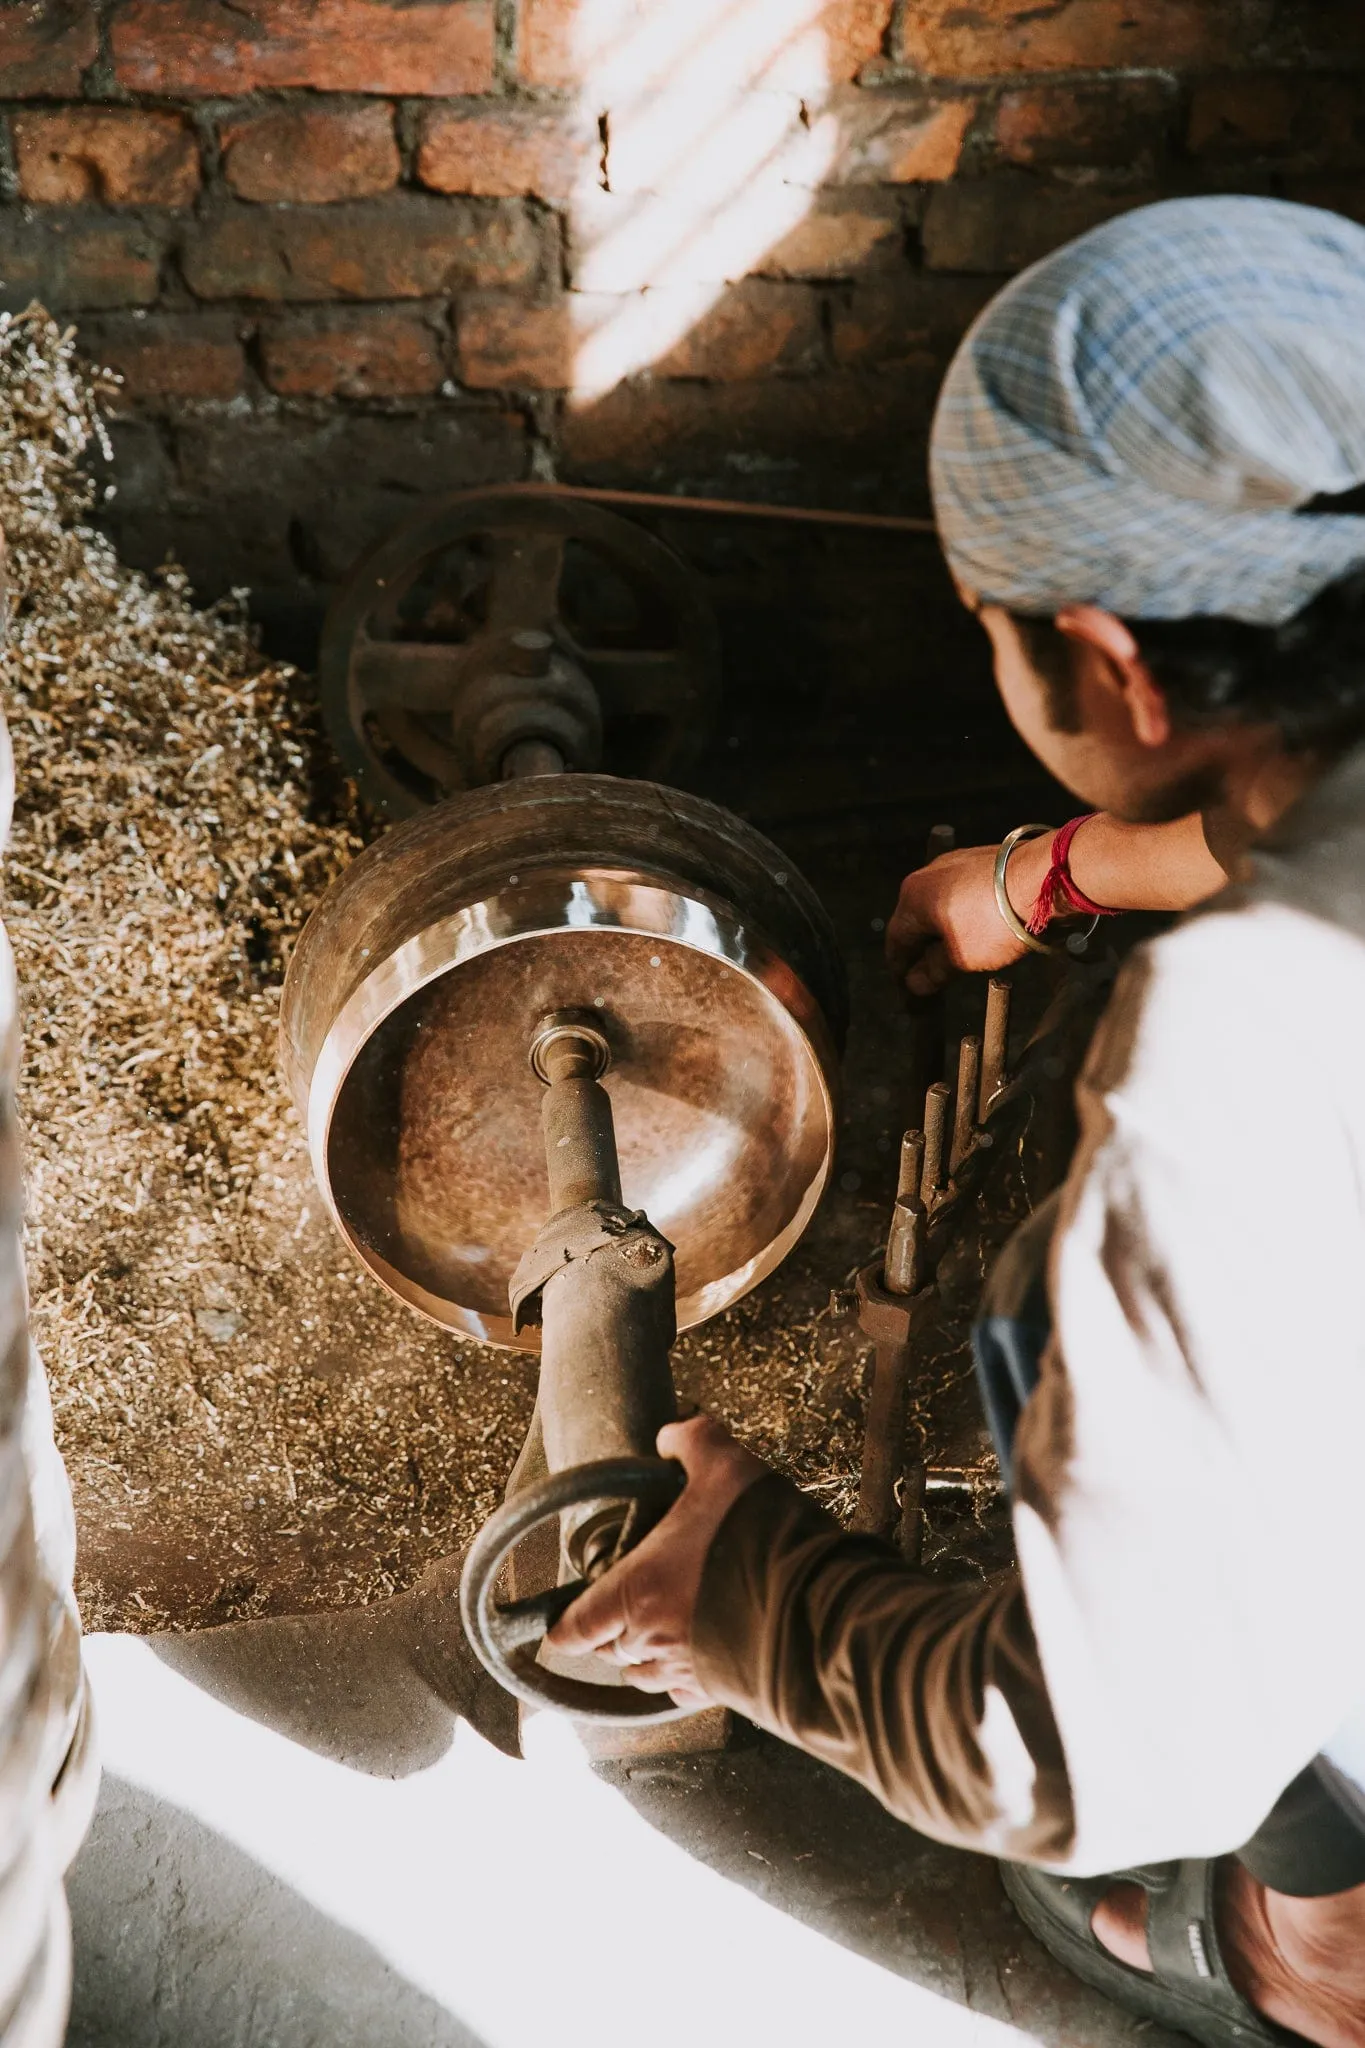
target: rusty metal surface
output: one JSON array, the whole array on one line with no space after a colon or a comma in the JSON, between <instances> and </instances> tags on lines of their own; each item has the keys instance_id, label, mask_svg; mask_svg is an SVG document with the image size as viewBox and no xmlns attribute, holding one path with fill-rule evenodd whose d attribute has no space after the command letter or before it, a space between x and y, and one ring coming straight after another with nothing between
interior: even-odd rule
<instances>
[{"instance_id":1,"label":"rusty metal surface","mask_svg":"<svg viewBox=\"0 0 1365 2048\"><path fill-rule=\"evenodd\" d=\"M550 745L572 770L611 769L670 780L685 773L705 744L718 696L720 640L704 590L668 545L633 521L566 493L510 490L459 493L437 501L360 559L329 608L319 654L319 689L329 734L368 798L396 816L409 816L451 794L500 778L504 762L528 744Z\"/></svg>"},{"instance_id":2,"label":"rusty metal surface","mask_svg":"<svg viewBox=\"0 0 1365 2048\"><path fill-rule=\"evenodd\" d=\"M589 1010L612 1047L606 1086L617 1119L624 1198L677 1245L678 1317L683 1328L720 1311L773 1269L804 1230L829 1176L834 1140L835 1047L844 1014L841 972L825 914L783 857L739 821L695 798L607 778L571 777L478 792L397 830L357 861L309 922L292 962L282 1014L283 1058L308 1129L315 1174L338 1227L364 1263L393 1292L445 1325L499 1342L515 1342L506 1296L511 1275L550 1206L540 1121L542 1090L525 1054L538 1022L552 1010Z\"/></svg>"}]
</instances>

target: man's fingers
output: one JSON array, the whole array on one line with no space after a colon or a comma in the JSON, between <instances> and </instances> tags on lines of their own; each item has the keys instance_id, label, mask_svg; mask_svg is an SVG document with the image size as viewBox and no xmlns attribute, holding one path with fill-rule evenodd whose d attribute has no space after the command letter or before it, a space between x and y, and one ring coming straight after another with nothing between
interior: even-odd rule
<instances>
[{"instance_id":1,"label":"man's fingers","mask_svg":"<svg viewBox=\"0 0 1365 2048\"><path fill-rule=\"evenodd\" d=\"M698 1414L689 1419L665 1425L658 1433L657 1446L660 1457L676 1459L691 1478L699 1462L708 1454L734 1442L729 1430L707 1414Z\"/></svg>"},{"instance_id":2,"label":"man's fingers","mask_svg":"<svg viewBox=\"0 0 1365 2048\"><path fill-rule=\"evenodd\" d=\"M625 1605L620 1581L621 1567L607 1574L574 1601L547 1635L546 1639L552 1647L571 1654L586 1653L612 1643L622 1632L626 1624Z\"/></svg>"},{"instance_id":3,"label":"man's fingers","mask_svg":"<svg viewBox=\"0 0 1365 2048\"><path fill-rule=\"evenodd\" d=\"M952 970L946 950L942 943L934 943L904 975L905 986L913 996L932 996L942 989L950 978Z\"/></svg>"},{"instance_id":4,"label":"man's fingers","mask_svg":"<svg viewBox=\"0 0 1365 2048\"><path fill-rule=\"evenodd\" d=\"M665 1692L672 1690L671 1681L677 1677L676 1671L668 1663L654 1660L646 1660L636 1664L631 1664L623 1667L623 1674L629 1683L645 1691L654 1693Z\"/></svg>"}]
</instances>

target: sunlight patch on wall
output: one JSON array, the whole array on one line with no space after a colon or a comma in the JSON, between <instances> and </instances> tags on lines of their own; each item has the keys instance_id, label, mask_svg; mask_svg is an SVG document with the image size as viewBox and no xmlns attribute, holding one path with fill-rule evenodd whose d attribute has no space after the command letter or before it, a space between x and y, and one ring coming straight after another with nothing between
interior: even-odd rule
<instances>
[{"instance_id":1,"label":"sunlight patch on wall","mask_svg":"<svg viewBox=\"0 0 1365 2048\"><path fill-rule=\"evenodd\" d=\"M823 111L830 87L823 0L695 0L686 8L659 8L644 0L582 0L575 29L582 113L603 128L602 157L583 169L570 208L574 396L584 403L602 396L622 380L665 359L715 306L728 286L754 272L800 223L839 150L838 122Z\"/></svg>"}]
</instances>

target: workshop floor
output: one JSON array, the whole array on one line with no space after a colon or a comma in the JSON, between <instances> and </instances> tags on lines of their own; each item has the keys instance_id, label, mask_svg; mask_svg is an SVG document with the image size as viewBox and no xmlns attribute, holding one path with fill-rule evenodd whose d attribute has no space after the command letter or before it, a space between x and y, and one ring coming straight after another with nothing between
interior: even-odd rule
<instances>
[{"instance_id":1,"label":"workshop floor","mask_svg":"<svg viewBox=\"0 0 1365 2048\"><path fill-rule=\"evenodd\" d=\"M659 2048L829 2048L832 2043L994 2048L1033 2041L1054 2048L1178 2048L1175 2037L1126 2019L1056 1967L1011 1915L989 1861L941 1849L894 1822L860 1789L772 1740L747 1732L721 1756L590 1766L567 1723L541 1716L527 1727L524 1762L510 1757L452 1712L412 1662L411 1616L393 1601L385 1609L243 1623L193 1638L95 1636L88 1646L106 1768L95 1824L70 1878L77 1969L68 2048L581 2048L628 2039Z\"/></svg>"}]
</instances>

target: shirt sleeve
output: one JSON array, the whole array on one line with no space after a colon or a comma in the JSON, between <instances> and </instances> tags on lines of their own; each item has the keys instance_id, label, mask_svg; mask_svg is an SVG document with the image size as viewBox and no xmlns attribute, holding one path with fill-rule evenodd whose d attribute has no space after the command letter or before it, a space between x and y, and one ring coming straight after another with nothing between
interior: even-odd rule
<instances>
[{"instance_id":1,"label":"shirt sleeve","mask_svg":"<svg viewBox=\"0 0 1365 2048\"><path fill-rule=\"evenodd\" d=\"M1071 1837L1071 1816L1066 1777L1020 1582L1012 1573L991 1587L939 1588L875 1539L847 1536L828 1515L777 1474L749 1487L727 1515L707 1560L694 1632L699 1678L709 1694L863 1783L898 1817L941 1841L1025 1860L1057 1860Z\"/></svg>"},{"instance_id":2,"label":"shirt sleeve","mask_svg":"<svg viewBox=\"0 0 1365 2048\"><path fill-rule=\"evenodd\" d=\"M1358 1464L1365 1437L1365 1091L1356 1041L1365 1003L1365 948L1293 912L1265 907L1197 920L1138 955L1123 976L1078 1088L1082 1139L1061 1203L1049 1274L1055 1335L1016 1437L1014 1522L1021 1571L983 1589L935 1586L874 1541L850 1537L778 1477L741 1496L716 1538L703 1579L695 1636L700 1678L711 1694L861 1781L901 1818L942 1841L1082 1872L1233 1850L1252 1834L1283 1788L1365 1702L1365 1633L1357 1622L1365 1527L1358 1510ZM1319 998L1306 1033L1303 989Z\"/></svg>"}]
</instances>

